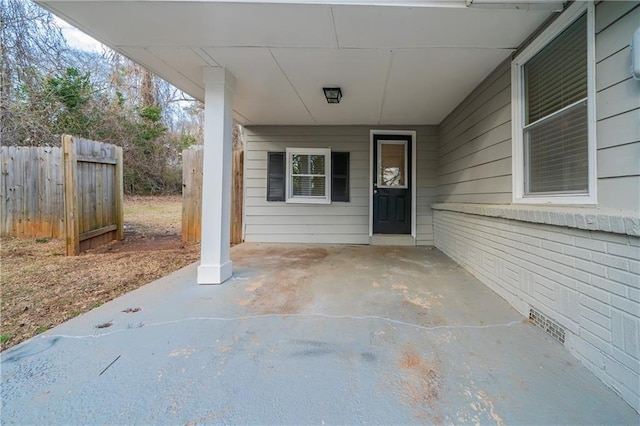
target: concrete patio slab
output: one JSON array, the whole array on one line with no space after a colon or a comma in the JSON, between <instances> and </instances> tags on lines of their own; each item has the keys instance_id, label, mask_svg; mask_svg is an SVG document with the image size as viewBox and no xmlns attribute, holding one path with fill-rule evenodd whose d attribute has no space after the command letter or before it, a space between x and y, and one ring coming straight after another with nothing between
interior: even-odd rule
<instances>
[{"instance_id":1,"label":"concrete patio slab","mask_svg":"<svg viewBox=\"0 0 640 426\"><path fill-rule=\"evenodd\" d=\"M508 304L436 249L409 247L269 245L245 244L233 248L234 277L221 286L197 286L195 264L128 294L2 353L2 424L307 424L311 423L372 424L476 423L489 424L639 424L638 414L575 360L563 347L527 321Z\"/></svg>"}]
</instances>

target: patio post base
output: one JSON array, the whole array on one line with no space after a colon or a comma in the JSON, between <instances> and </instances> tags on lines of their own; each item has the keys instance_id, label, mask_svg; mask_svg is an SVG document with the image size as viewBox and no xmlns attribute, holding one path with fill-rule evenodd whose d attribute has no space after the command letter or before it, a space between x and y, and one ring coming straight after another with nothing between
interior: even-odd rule
<instances>
[{"instance_id":1,"label":"patio post base","mask_svg":"<svg viewBox=\"0 0 640 426\"><path fill-rule=\"evenodd\" d=\"M221 265L199 265L197 273L197 284L221 284L223 283L232 276L232 261L229 261Z\"/></svg>"}]
</instances>

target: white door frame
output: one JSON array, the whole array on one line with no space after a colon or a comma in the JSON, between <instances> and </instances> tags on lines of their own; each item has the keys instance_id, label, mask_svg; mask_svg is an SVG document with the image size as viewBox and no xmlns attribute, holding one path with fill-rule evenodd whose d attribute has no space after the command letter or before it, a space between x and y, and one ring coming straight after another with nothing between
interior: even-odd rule
<instances>
[{"instance_id":1,"label":"white door frame","mask_svg":"<svg viewBox=\"0 0 640 426\"><path fill-rule=\"evenodd\" d=\"M369 168L369 237L373 237L373 178L376 165L374 165L373 152L374 136L379 135L402 135L411 137L412 154L411 167L411 196L412 200L411 205L411 234L415 242L416 236L417 197L417 193L416 146L416 131L404 130L380 130L370 129L370 138L369 151L370 155Z\"/></svg>"}]
</instances>

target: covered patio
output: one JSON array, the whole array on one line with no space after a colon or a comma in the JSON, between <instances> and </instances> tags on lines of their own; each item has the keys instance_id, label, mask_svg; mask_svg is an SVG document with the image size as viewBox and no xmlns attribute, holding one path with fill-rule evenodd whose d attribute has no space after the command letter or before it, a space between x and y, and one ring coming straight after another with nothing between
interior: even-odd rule
<instances>
[{"instance_id":1,"label":"covered patio","mask_svg":"<svg viewBox=\"0 0 640 426\"><path fill-rule=\"evenodd\" d=\"M201 265L134 294L127 305L141 305L141 312L96 311L89 322L71 322L76 329L52 334L91 336L97 324L113 321L106 336L55 340L54 347L91 345L101 350L92 361L100 372L116 359L98 381L116 374L126 384L129 371L146 372L133 386L154 386L163 399L142 401L137 388L107 388L124 415L111 421L213 421L233 423L383 422L637 423L637 415L597 381L596 376L638 411L639 394L640 194L638 103L640 87L629 71L632 39L640 14L637 2L583 2L451 0L212 0L206 1L38 0L42 5L205 103ZM538 80L540 87L578 87L581 131L576 133L578 185L569 189L572 163L557 167L544 160L536 167L525 153L527 131L545 122L534 118L525 126L527 105L534 100L522 88ZM245 241L256 243L307 243L315 247L245 245L229 252L232 119L246 126ZM565 65L581 78L533 77L524 71L537 58L554 63L567 56L549 47L556 44L582 57ZM436 247L483 282L486 288L435 249L356 247L347 245L381 243ZM554 183L540 190L531 187L523 172L537 168ZM522 320L528 314L540 319L563 346ZM555 127L541 145L557 146L566 126ZM316 171L296 169L298 158L323 163ZM324 88L341 88L339 104L325 100ZM69 412L83 406L90 392L69 401ZM13 351L49 345L55 338L47 337ZM552 123L569 104L549 111L543 120ZM554 160L563 165L570 151L552 149ZM296 182L314 182L314 191L296 190ZM193 284L225 283L222 289L199 288ZM551 104L558 90L551 89L543 98ZM323 242L348 246L318 248ZM128 365L124 351L135 351ZM103 405L87 405L97 414ZM392 218L396 227L381 229Z\"/></svg>"},{"instance_id":2,"label":"covered patio","mask_svg":"<svg viewBox=\"0 0 640 426\"><path fill-rule=\"evenodd\" d=\"M141 288L2 353L2 424L130 424L250 424L367 423L386 424L451 423L542 424L634 424L639 420L635 411L569 354L562 346L521 316L509 304L435 248L332 245L272 245L244 243L230 250L235 272L225 286L197 286L195 264Z\"/></svg>"},{"instance_id":3,"label":"covered patio","mask_svg":"<svg viewBox=\"0 0 640 426\"><path fill-rule=\"evenodd\" d=\"M501 63L510 57L534 31L563 8L562 1L520 2L509 4L467 0L439 1L270 0L164 1L160 2L111 0L85 1L38 0L41 5L127 57L149 69L205 104L203 171L202 233L201 260L196 281L201 284L220 284L230 278L234 269L229 254L231 159L231 131L233 119L245 126L364 126L383 133L392 127L413 134L417 125L438 125ZM427 194L431 189L415 177L421 172L425 178L436 171L435 163L422 164L426 158L423 154L408 181L412 187L411 202L404 209L408 213L412 246L425 237L433 245L432 237L420 236L416 226L431 227L430 199L418 199L417 187ZM366 184L363 165L351 175L355 194L346 202L357 208L374 205L364 197L364 190L373 195L374 187ZM266 165L247 165L249 179L266 178ZM339 88L344 98L338 103L328 103L323 88ZM347 150L346 144L335 138L321 144L322 149ZM247 187L264 196L264 183L247 183ZM248 160L266 160L266 153L247 154ZM414 134L412 146L427 144ZM332 238L331 243L344 243L344 239ZM330 242L310 239L306 242ZM373 225L368 236L373 237Z\"/></svg>"}]
</instances>

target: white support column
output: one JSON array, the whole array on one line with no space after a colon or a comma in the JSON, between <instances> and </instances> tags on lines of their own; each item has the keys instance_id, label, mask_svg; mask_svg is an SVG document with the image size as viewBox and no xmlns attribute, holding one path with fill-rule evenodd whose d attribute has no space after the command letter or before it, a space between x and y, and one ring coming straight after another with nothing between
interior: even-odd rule
<instances>
[{"instance_id":1,"label":"white support column","mask_svg":"<svg viewBox=\"0 0 640 426\"><path fill-rule=\"evenodd\" d=\"M232 263L230 259L230 233L232 161L232 108L235 79L225 68L213 67L203 69L203 78L205 86L204 145L203 167L201 259L196 281L200 284L220 284L232 276Z\"/></svg>"}]
</instances>

